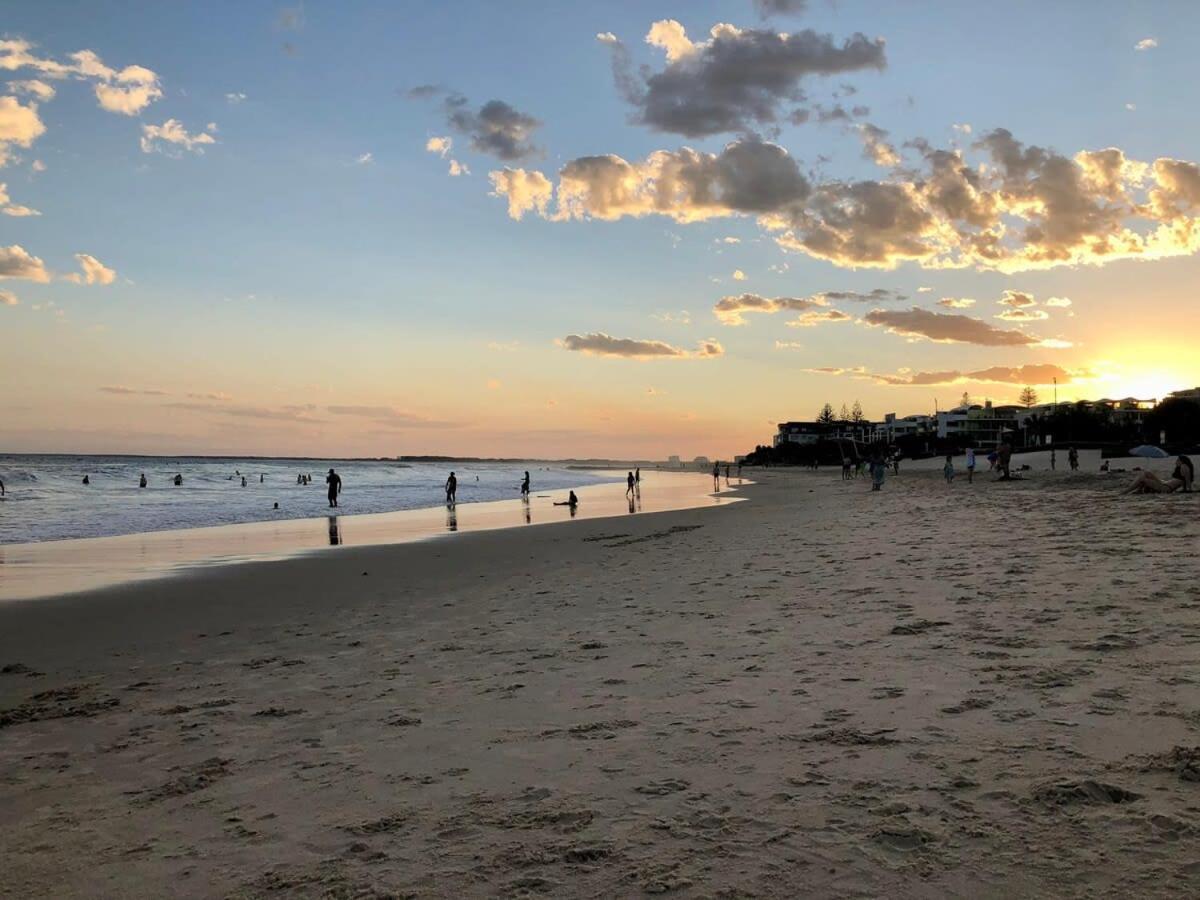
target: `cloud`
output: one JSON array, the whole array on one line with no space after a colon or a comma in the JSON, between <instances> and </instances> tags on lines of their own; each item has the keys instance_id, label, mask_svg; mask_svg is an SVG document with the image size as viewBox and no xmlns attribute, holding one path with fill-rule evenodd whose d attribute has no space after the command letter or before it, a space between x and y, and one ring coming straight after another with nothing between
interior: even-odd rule
<instances>
[{"instance_id":1,"label":"cloud","mask_svg":"<svg viewBox=\"0 0 1200 900\"><path fill-rule=\"evenodd\" d=\"M1017 367L996 366L978 370L965 372L957 370L915 372L904 368L895 374L869 372L865 367L842 368L830 367L806 369L809 373L852 377L893 386L931 386L964 383L986 383L1024 385L1045 385L1054 383L1055 379L1061 384L1068 384L1080 374L1052 364L1028 364Z\"/></svg>"},{"instance_id":2,"label":"cloud","mask_svg":"<svg viewBox=\"0 0 1200 900\"><path fill-rule=\"evenodd\" d=\"M976 305L976 299L964 298L944 297L937 301L938 305L954 309L964 309L972 307Z\"/></svg>"},{"instance_id":3,"label":"cloud","mask_svg":"<svg viewBox=\"0 0 1200 900\"><path fill-rule=\"evenodd\" d=\"M247 95L242 92L229 92L224 95L227 102L231 105L237 105L243 102L247 99Z\"/></svg>"},{"instance_id":4,"label":"cloud","mask_svg":"<svg viewBox=\"0 0 1200 900\"><path fill-rule=\"evenodd\" d=\"M156 73L143 67L134 65L125 68L111 76L108 80L95 85L94 90L100 106L108 111L130 116L137 115L151 103L163 96Z\"/></svg>"},{"instance_id":5,"label":"cloud","mask_svg":"<svg viewBox=\"0 0 1200 900\"><path fill-rule=\"evenodd\" d=\"M24 279L45 284L50 281L49 273L41 259L28 253L24 248L19 245L14 244L9 246L0 246L0 278Z\"/></svg>"},{"instance_id":6,"label":"cloud","mask_svg":"<svg viewBox=\"0 0 1200 900\"><path fill-rule=\"evenodd\" d=\"M370 165L374 163L373 153L369 151L361 154L355 158L354 163L356 165Z\"/></svg>"},{"instance_id":7,"label":"cloud","mask_svg":"<svg viewBox=\"0 0 1200 900\"><path fill-rule=\"evenodd\" d=\"M249 406L235 406L218 403L210 403L194 401L178 401L164 404L165 408L179 409L225 416L240 419L253 419L310 425L317 424L326 424L328 420L315 417L311 414L318 408L312 404L298 405L288 405L278 409Z\"/></svg>"},{"instance_id":8,"label":"cloud","mask_svg":"<svg viewBox=\"0 0 1200 900\"><path fill-rule=\"evenodd\" d=\"M0 306L15 306L19 305L19 301L17 297L13 292L6 290L0 290Z\"/></svg>"},{"instance_id":9,"label":"cloud","mask_svg":"<svg viewBox=\"0 0 1200 900\"><path fill-rule=\"evenodd\" d=\"M426 151L437 154L444 159L451 150L453 142L451 137L447 136L433 136L428 139L425 146Z\"/></svg>"},{"instance_id":10,"label":"cloud","mask_svg":"<svg viewBox=\"0 0 1200 900\"><path fill-rule=\"evenodd\" d=\"M901 158L893 145L885 139L889 136L887 131L869 123L864 123L857 126L858 133L864 145L864 156L880 167L891 168L898 166L901 162Z\"/></svg>"},{"instance_id":11,"label":"cloud","mask_svg":"<svg viewBox=\"0 0 1200 900\"><path fill-rule=\"evenodd\" d=\"M752 293L722 297L713 308L714 315L723 325L736 326L745 324L745 313L760 313L771 314L782 311L804 312L826 304L824 298L817 295L807 298L784 297L768 298Z\"/></svg>"},{"instance_id":12,"label":"cloud","mask_svg":"<svg viewBox=\"0 0 1200 900\"><path fill-rule=\"evenodd\" d=\"M203 154L205 146L217 143L211 134L203 131L195 134L189 134L182 123L173 118L167 120L161 125L143 125L140 145L143 153L159 152L177 155L179 151L186 151L198 154ZM216 130L211 123L208 129Z\"/></svg>"},{"instance_id":13,"label":"cloud","mask_svg":"<svg viewBox=\"0 0 1200 900\"><path fill-rule=\"evenodd\" d=\"M632 120L656 130L696 137L732 132L742 132L778 121L783 105L804 100L800 84L807 76L885 68L884 41L868 39L858 32L838 45L830 34L821 35L810 29L787 35L770 29L740 29L727 23L713 26L706 41L692 42L678 21L662 20L652 24L645 41L665 51L666 66L656 73L647 67L635 73L628 49L608 31L596 37L610 48L615 84L623 97L634 109Z\"/></svg>"},{"instance_id":14,"label":"cloud","mask_svg":"<svg viewBox=\"0 0 1200 900\"><path fill-rule=\"evenodd\" d=\"M753 0L754 7L762 20L777 15L799 15L806 11L808 4L808 0Z\"/></svg>"},{"instance_id":15,"label":"cloud","mask_svg":"<svg viewBox=\"0 0 1200 900\"><path fill-rule=\"evenodd\" d=\"M386 406L352 405L332 405L326 407L327 412L333 415L365 418L387 427L396 429L419 428L441 428L458 427L459 423L433 420L425 417Z\"/></svg>"},{"instance_id":16,"label":"cloud","mask_svg":"<svg viewBox=\"0 0 1200 900\"><path fill-rule=\"evenodd\" d=\"M98 387L98 391L118 395L137 395L160 396L168 396L169 392L156 389L142 389L119 385L106 385Z\"/></svg>"},{"instance_id":17,"label":"cloud","mask_svg":"<svg viewBox=\"0 0 1200 900\"><path fill-rule=\"evenodd\" d=\"M16 93L29 95L38 102L48 102L56 96L56 89L46 82L35 79L33 80L20 80L8 82L7 87Z\"/></svg>"},{"instance_id":18,"label":"cloud","mask_svg":"<svg viewBox=\"0 0 1200 900\"><path fill-rule=\"evenodd\" d=\"M202 400L209 400L221 402L227 402L233 399L231 396L223 392L215 391L217 392L190 392L186 395L188 398Z\"/></svg>"},{"instance_id":19,"label":"cloud","mask_svg":"<svg viewBox=\"0 0 1200 900\"><path fill-rule=\"evenodd\" d=\"M1064 297L1050 297L1042 304L1047 307L1064 308L1072 306L1072 301L1068 298Z\"/></svg>"},{"instance_id":20,"label":"cloud","mask_svg":"<svg viewBox=\"0 0 1200 900\"><path fill-rule=\"evenodd\" d=\"M35 102L24 106L15 96L0 96L0 168L9 161L12 146L29 147L41 135L45 132L45 127L38 114L38 106Z\"/></svg>"},{"instance_id":21,"label":"cloud","mask_svg":"<svg viewBox=\"0 0 1200 900\"><path fill-rule=\"evenodd\" d=\"M747 280L747 276L743 271L739 269L735 269L731 276L733 280L738 281L743 281Z\"/></svg>"},{"instance_id":22,"label":"cloud","mask_svg":"<svg viewBox=\"0 0 1200 900\"><path fill-rule=\"evenodd\" d=\"M554 193L553 184L540 172L535 170L515 169L506 169L489 173L489 178L493 186L492 195L506 198L508 205L508 215L518 221L528 212L535 211L545 218Z\"/></svg>"},{"instance_id":23,"label":"cloud","mask_svg":"<svg viewBox=\"0 0 1200 900\"><path fill-rule=\"evenodd\" d=\"M1018 308L1016 309L1008 309L996 315L997 319L1016 322L1039 321L1049 319L1049 314L1043 310L1037 309L1030 309Z\"/></svg>"},{"instance_id":24,"label":"cloud","mask_svg":"<svg viewBox=\"0 0 1200 900\"><path fill-rule=\"evenodd\" d=\"M1136 43L1133 48L1137 51L1145 51L1159 47L1156 39L1152 38L1144 38Z\"/></svg>"},{"instance_id":25,"label":"cloud","mask_svg":"<svg viewBox=\"0 0 1200 900\"><path fill-rule=\"evenodd\" d=\"M7 192L7 185L4 183L0 183L0 213L13 217L19 217L38 216L42 214L38 211L21 205L12 204L11 199Z\"/></svg>"},{"instance_id":26,"label":"cloud","mask_svg":"<svg viewBox=\"0 0 1200 900\"><path fill-rule=\"evenodd\" d=\"M826 323L850 321L852 317L845 313L835 309L814 310L803 311L797 318L786 323L790 327L812 327Z\"/></svg>"},{"instance_id":27,"label":"cloud","mask_svg":"<svg viewBox=\"0 0 1200 900\"><path fill-rule=\"evenodd\" d=\"M692 351L677 347L662 341L616 338L602 332L595 332L582 335L572 334L566 336L559 343L565 349L590 355L647 360L654 359L715 358L724 354L723 347L716 341L711 339L699 342L696 349Z\"/></svg>"},{"instance_id":28,"label":"cloud","mask_svg":"<svg viewBox=\"0 0 1200 900\"><path fill-rule=\"evenodd\" d=\"M448 175L452 177L457 177L466 175L470 175L470 168L465 164L461 163L457 160L451 158L448 165Z\"/></svg>"},{"instance_id":29,"label":"cloud","mask_svg":"<svg viewBox=\"0 0 1200 900\"><path fill-rule=\"evenodd\" d=\"M504 101L491 100L483 104L477 111L470 109L468 99L460 94L449 94L444 103L447 125L468 137L472 149L508 162L513 162L541 156L543 151L531 141L533 133L542 123L532 116L519 111Z\"/></svg>"},{"instance_id":30,"label":"cloud","mask_svg":"<svg viewBox=\"0 0 1200 900\"><path fill-rule=\"evenodd\" d=\"M876 288L867 292L849 291L823 291L814 296L820 297L827 301L837 302L841 301L866 302L878 302L906 300L907 296L890 289Z\"/></svg>"},{"instance_id":31,"label":"cloud","mask_svg":"<svg viewBox=\"0 0 1200 900\"><path fill-rule=\"evenodd\" d=\"M559 221L578 219L612 220L661 214L681 224L740 214L766 213L783 204L803 201L811 189L795 160L780 146L750 138L728 144L718 155L685 148L675 152L657 151L641 162L632 163L614 155L582 157L570 161L559 170L557 191L542 173L516 170L526 177L536 176L540 215ZM528 203L517 203L492 173L497 195L508 196L510 213L530 211ZM550 211L551 194L557 197L556 209Z\"/></svg>"},{"instance_id":32,"label":"cloud","mask_svg":"<svg viewBox=\"0 0 1200 900\"><path fill-rule=\"evenodd\" d=\"M916 307L906 310L892 310L876 309L869 312L863 317L863 322L871 327L883 326L891 333L907 337L928 339L935 342L952 343L967 343L985 346L1025 346L1037 344L1038 339L1019 331L999 329L983 321L963 315L932 312Z\"/></svg>"},{"instance_id":33,"label":"cloud","mask_svg":"<svg viewBox=\"0 0 1200 900\"><path fill-rule=\"evenodd\" d=\"M1003 291L1002 296L997 302L1001 305L1008 306L1014 308L1022 308L1036 305L1036 301L1032 295L1022 292L1010 290Z\"/></svg>"},{"instance_id":34,"label":"cloud","mask_svg":"<svg viewBox=\"0 0 1200 900\"><path fill-rule=\"evenodd\" d=\"M113 269L107 267L91 255L79 253L74 255L82 270L82 274L78 273L72 273L62 276L63 280L78 284L92 284L109 285L115 281L117 274Z\"/></svg>"}]
</instances>

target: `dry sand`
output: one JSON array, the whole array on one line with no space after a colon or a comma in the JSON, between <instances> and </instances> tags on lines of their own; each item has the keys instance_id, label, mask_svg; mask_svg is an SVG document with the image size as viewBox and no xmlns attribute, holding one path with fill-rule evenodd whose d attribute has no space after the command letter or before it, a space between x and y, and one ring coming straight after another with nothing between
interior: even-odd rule
<instances>
[{"instance_id":1,"label":"dry sand","mask_svg":"<svg viewBox=\"0 0 1200 900\"><path fill-rule=\"evenodd\" d=\"M16 897L631 897L662 893L680 897L1197 896L1200 885L1200 496L1114 498L1127 477L1038 475L1017 483L943 484L937 473L904 472L877 494L836 474L770 470L747 493L751 502L707 509L456 536L428 544L340 550L317 558L239 566L75 597L0 605L0 895Z\"/></svg>"}]
</instances>

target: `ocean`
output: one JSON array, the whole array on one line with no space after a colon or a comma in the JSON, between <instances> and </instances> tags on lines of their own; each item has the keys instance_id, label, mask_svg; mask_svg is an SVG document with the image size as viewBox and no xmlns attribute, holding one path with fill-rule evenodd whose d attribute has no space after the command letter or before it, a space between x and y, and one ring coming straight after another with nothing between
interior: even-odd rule
<instances>
[{"instance_id":1,"label":"ocean","mask_svg":"<svg viewBox=\"0 0 1200 900\"><path fill-rule=\"evenodd\" d=\"M457 504L518 498L523 472L529 468L533 493L562 492L569 488L624 480L622 472L600 473L535 463L400 463L393 461L128 457L45 455L0 455L0 478L7 491L0 508L0 544L20 543L118 535L207 526L325 516L329 511L324 477L331 466L344 479L338 513L345 515L386 512L443 505L445 479L453 469L458 479ZM300 473L312 475L311 485L296 484ZM140 474L145 473L148 487L139 489ZM171 482L177 473L184 478L180 487ZM91 484L81 484L86 474Z\"/></svg>"}]
</instances>

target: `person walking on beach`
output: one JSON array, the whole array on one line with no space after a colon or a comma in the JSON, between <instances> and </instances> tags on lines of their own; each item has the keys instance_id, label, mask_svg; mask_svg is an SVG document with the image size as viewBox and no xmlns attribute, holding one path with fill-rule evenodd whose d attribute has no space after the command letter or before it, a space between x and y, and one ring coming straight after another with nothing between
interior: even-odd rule
<instances>
[{"instance_id":1,"label":"person walking on beach","mask_svg":"<svg viewBox=\"0 0 1200 900\"><path fill-rule=\"evenodd\" d=\"M1052 471L1056 470L1056 451L1053 447L1051 451L1050 462L1050 467Z\"/></svg>"},{"instance_id":2,"label":"person walking on beach","mask_svg":"<svg viewBox=\"0 0 1200 900\"><path fill-rule=\"evenodd\" d=\"M325 480L328 486L328 496L329 506L332 508L338 507L338 498L340 494L342 486L342 481L340 477L331 467Z\"/></svg>"},{"instance_id":3,"label":"person walking on beach","mask_svg":"<svg viewBox=\"0 0 1200 900\"><path fill-rule=\"evenodd\" d=\"M976 463L975 452L973 448L967 448L966 453L966 467L968 474L968 483L973 483L973 476Z\"/></svg>"},{"instance_id":4,"label":"person walking on beach","mask_svg":"<svg viewBox=\"0 0 1200 900\"><path fill-rule=\"evenodd\" d=\"M635 483L635 487L640 487L640 467L635 467L634 474Z\"/></svg>"},{"instance_id":5,"label":"person walking on beach","mask_svg":"<svg viewBox=\"0 0 1200 900\"><path fill-rule=\"evenodd\" d=\"M852 476L851 471L852 464L851 459L847 456L843 456L842 461L842 481L850 480Z\"/></svg>"},{"instance_id":6,"label":"person walking on beach","mask_svg":"<svg viewBox=\"0 0 1200 900\"><path fill-rule=\"evenodd\" d=\"M1068 451L1068 459L1070 471L1074 472L1078 470L1079 466L1078 450L1073 446L1071 446Z\"/></svg>"},{"instance_id":7,"label":"person walking on beach","mask_svg":"<svg viewBox=\"0 0 1200 900\"><path fill-rule=\"evenodd\" d=\"M955 472L953 463L952 454L947 454L946 456L943 470L945 479L948 484L952 483L955 476Z\"/></svg>"},{"instance_id":8,"label":"person walking on beach","mask_svg":"<svg viewBox=\"0 0 1200 900\"><path fill-rule=\"evenodd\" d=\"M720 491L720 468L719 461L714 463L712 474L714 481L714 491Z\"/></svg>"},{"instance_id":9,"label":"person walking on beach","mask_svg":"<svg viewBox=\"0 0 1200 900\"><path fill-rule=\"evenodd\" d=\"M530 475L529 471L525 471L523 480L520 489L521 495L523 500L528 501L530 492Z\"/></svg>"},{"instance_id":10,"label":"person walking on beach","mask_svg":"<svg viewBox=\"0 0 1200 900\"><path fill-rule=\"evenodd\" d=\"M632 497L634 494L636 481L634 473L630 471L627 476L627 497Z\"/></svg>"},{"instance_id":11,"label":"person walking on beach","mask_svg":"<svg viewBox=\"0 0 1200 900\"><path fill-rule=\"evenodd\" d=\"M456 497L457 479L455 474L452 470L445 484L446 500L447 505L454 505L456 502Z\"/></svg>"},{"instance_id":12,"label":"person walking on beach","mask_svg":"<svg viewBox=\"0 0 1200 900\"><path fill-rule=\"evenodd\" d=\"M870 468L870 472L872 479L872 491L880 491L884 482L886 471L886 460L882 451L878 451L871 461Z\"/></svg>"}]
</instances>

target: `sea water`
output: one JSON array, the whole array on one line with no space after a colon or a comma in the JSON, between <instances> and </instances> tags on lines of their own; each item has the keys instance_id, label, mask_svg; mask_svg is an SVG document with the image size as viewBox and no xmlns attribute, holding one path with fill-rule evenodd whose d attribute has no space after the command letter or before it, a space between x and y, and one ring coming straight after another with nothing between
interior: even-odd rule
<instances>
[{"instance_id":1,"label":"sea water","mask_svg":"<svg viewBox=\"0 0 1200 900\"><path fill-rule=\"evenodd\" d=\"M7 492L0 506L0 544L118 535L205 526L321 516L329 513L325 476L334 467L343 481L338 513L349 516L443 505L445 480L451 471L456 472L458 504L517 498L524 471L529 469L533 493L565 492L568 488L623 480L624 472L600 473L531 462L520 464L473 462L404 463L385 461L18 455L0 456L0 478ZM296 484L300 474L312 476L310 485ZM177 473L183 477L182 486L172 484ZM138 487L143 472L148 487ZM86 474L91 484L81 483Z\"/></svg>"}]
</instances>

